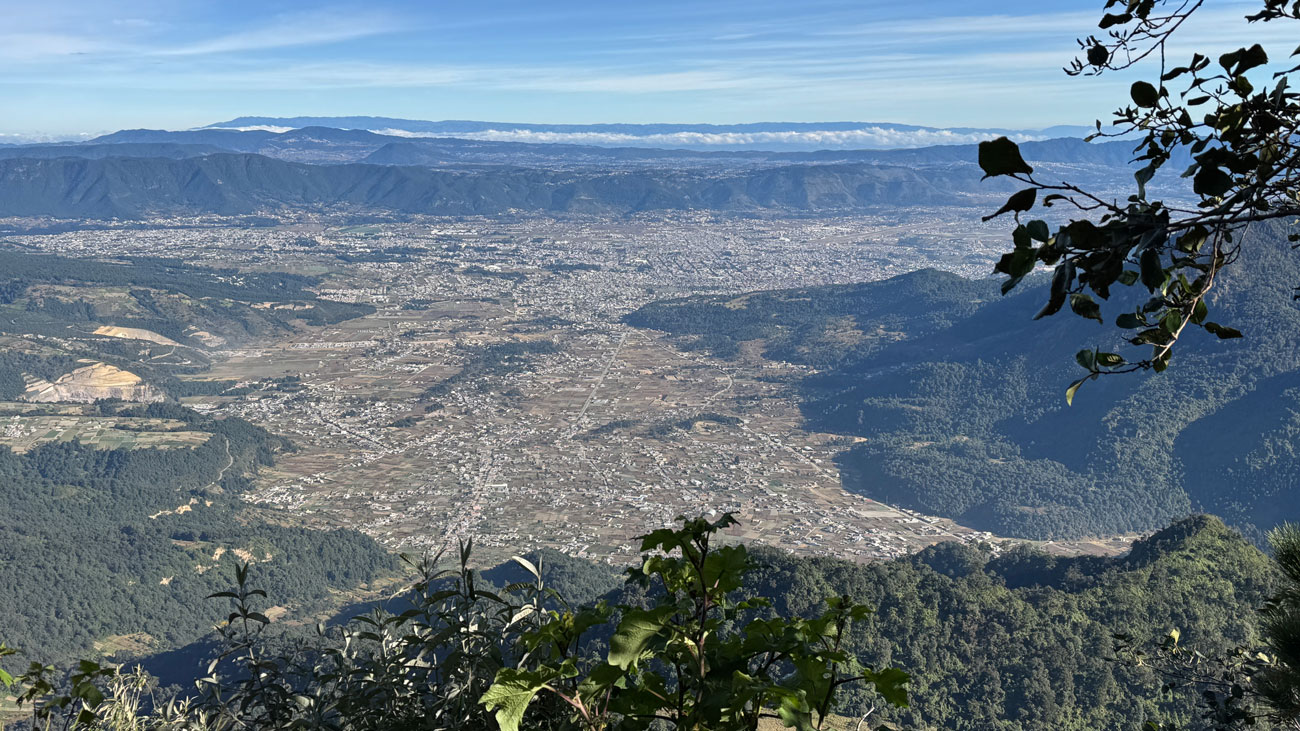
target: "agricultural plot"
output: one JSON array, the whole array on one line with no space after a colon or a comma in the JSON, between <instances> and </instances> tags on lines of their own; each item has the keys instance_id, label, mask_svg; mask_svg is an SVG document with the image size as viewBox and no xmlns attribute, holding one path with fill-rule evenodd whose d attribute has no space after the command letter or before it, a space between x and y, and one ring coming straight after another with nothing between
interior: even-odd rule
<instances>
[{"instance_id":1,"label":"agricultural plot","mask_svg":"<svg viewBox=\"0 0 1300 731\"><path fill-rule=\"evenodd\" d=\"M81 407L61 404L54 409L39 410L23 404L0 403L0 445L21 453L44 443L76 441L98 449L176 449L197 447L212 437L206 432L186 430L183 422L171 420L86 415Z\"/></svg>"}]
</instances>

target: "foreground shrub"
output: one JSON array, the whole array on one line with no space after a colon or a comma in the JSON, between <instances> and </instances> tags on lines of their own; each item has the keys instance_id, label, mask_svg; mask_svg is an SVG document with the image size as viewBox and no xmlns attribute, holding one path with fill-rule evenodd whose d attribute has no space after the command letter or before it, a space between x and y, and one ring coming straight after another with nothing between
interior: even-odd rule
<instances>
[{"instance_id":1,"label":"foreground shrub","mask_svg":"<svg viewBox=\"0 0 1300 731\"><path fill-rule=\"evenodd\" d=\"M411 563L420 576L411 589L388 604L339 627L318 626L316 639L285 648L267 637L266 592L249 586L249 567L237 568L235 588L212 596L232 603L227 620L218 628L222 650L197 683L197 693L156 703L144 676L85 661L69 674L38 664L16 678L0 671L0 685L9 686L34 727L66 729L327 729L340 731L517 729L753 731L764 717L804 731L821 728L836 708L837 692L850 685L871 686L885 704L907 705L907 675L898 669L868 669L843 648L849 625L868 616L870 610L846 597L830 597L822 614L812 619L775 617L764 599L735 600L752 565L743 545L714 546L719 531L736 523L726 514L716 521L699 518L642 537L642 564L628 570L628 581L644 589L644 605L572 607L546 583L540 566L521 557L513 559L532 579L493 592L470 567L472 543L461 544L453 567L443 567L442 554Z\"/></svg>"}]
</instances>

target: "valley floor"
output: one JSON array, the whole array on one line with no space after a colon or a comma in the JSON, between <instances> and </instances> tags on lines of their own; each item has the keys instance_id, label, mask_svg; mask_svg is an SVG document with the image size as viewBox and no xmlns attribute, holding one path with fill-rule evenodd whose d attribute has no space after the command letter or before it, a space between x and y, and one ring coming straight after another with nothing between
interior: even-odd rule
<instances>
[{"instance_id":1,"label":"valley floor","mask_svg":"<svg viewBox=\"0 0 1300 731\"><path fill-rule=\"evenodd\" d=\"M919 266L935 266L974 276L985 272L1000 240L993 230L969 230L966 211L933 211L823 220L765 220L699 216L622 220L466 220L340 227L301 221L270 229L220 228L89 231L26 238L24 243L70 255L148 253L221 266L325 275L322 297L376 306L370 316L213 351L214 367L200 378L238 381L240 396L192 396L184 401L202 412L240 416L293 440L299 449L262 474L247 500L287 508L310 524L357 527L395 550L433 549L472 535L486 564L543 545L619 563L636 555L631 537L671 524L677 515L733 510L742 522L734 537L800 552L863 560L901 555L941 540L995 541L999 538L943 519L901 510L843 490L835 459L853 440L805 431L793 387L810 369L761 357L756 343L725 361L683 341L621 324L621 316L656 298L691 293L719 293L879 279ZM1128 538L1050 546L1061 553L1113 553L1126 547Z\"/></svg>"}]
</instances>

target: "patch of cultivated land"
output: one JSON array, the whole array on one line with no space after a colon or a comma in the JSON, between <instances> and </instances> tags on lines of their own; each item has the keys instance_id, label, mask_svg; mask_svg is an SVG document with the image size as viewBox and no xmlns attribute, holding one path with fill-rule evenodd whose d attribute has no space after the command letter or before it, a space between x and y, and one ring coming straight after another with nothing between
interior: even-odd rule
<instances>
[{"instance_id":1,"label":"patch of cultivated land","mask_svg":"<svg viewBox=\"0 0 1300 731\"><path fill-rule=\"evenodd\" d=\"M74 405L62 405L47 411L26 403L0 402L0 445L22 452L44 443L75 441L100 449L173 448L191 448L202 444L212 437L209 433L185 430L184 422L170 420L96 415L91 408Z\"/></svg>"}]
</instances>

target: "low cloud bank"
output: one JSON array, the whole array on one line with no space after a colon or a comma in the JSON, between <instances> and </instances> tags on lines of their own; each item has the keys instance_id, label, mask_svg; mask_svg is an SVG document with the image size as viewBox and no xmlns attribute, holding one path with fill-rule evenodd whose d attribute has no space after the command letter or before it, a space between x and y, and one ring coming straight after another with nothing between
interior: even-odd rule
<instances>
[{"instance_id":1,"label":"low cloud bank","mask_svg":"<svg viewBox=\"0 0 1300 731\"><path fill-rule=\"evenodd\" d=\"M970 144L1000 136L1001 132L958 132L940 129L894 129L876 126L850 130L805 130L746 132L698 132L684 131L668 133L640 134L605 132L561 132L524 129L493 129L469 132L449 132L437 135L395 128L369 130L379 134L407 137L443 136L474 140L535 143L555 143L585 145L668 148L774 148L849 149L868 148L879 149L908 148L939 145ZM1047 139L1042 135L1027 134L1019 137L1020 141Z\"/></svg>"}]
</instances>

